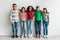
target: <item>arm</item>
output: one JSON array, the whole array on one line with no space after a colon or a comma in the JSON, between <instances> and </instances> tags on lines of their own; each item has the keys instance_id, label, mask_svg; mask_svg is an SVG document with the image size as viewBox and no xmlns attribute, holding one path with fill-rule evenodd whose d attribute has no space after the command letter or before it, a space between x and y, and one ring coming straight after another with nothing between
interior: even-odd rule
<instances>
[{"instance_id":1,"label":"arm","mask_svg":"<svg viewBox=\"0 0 60 40\"><path fill-rule=\"evenodd\" d=\"M47 16L48 20L48 25L49 23L49 12Z\"/></svg>"},{"instance_id":2,"label":"arm","mask_svg":"<svg viewBox=\"0 0 60 40\"><path fill-rule=\"evenodd\" d=\"M12 11L10 11L10 20L12 23Z\"/></svg>"},{"instance_id":3,"label":"arm","mask_svg":"<svg viewBox=\"0 0 60 40\"><path fill-rule=\"evenodd\" d=\"M33 16L35 16L35 12L34 10Z\"/></svg>"},{"instance_id":4,"label":"arm","mask_svg":"<svg viewBox=\"0 0 60 40\"><path fill-rule=\"evenodd\" d=\"M43 19L43 12L41 11L42 21Z\"/></svg>"}]
</instances>

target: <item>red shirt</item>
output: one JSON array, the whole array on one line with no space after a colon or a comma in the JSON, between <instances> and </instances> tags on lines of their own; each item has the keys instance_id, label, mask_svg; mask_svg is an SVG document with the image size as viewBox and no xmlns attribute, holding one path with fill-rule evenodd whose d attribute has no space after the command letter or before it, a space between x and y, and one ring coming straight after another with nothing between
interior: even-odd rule
<instances>
[{"instance_id":1,"label":"red shirt","mask_svg":"<svg viewBox=\"0 0 60 40\"><path fill-rule=\"evenodd\" d=\"M34 11L29 11L31 12L27 12L27 13L28 18L27 16L28 20L32 20L33 19L33 15Z\"/></svg>"}]
</instances>

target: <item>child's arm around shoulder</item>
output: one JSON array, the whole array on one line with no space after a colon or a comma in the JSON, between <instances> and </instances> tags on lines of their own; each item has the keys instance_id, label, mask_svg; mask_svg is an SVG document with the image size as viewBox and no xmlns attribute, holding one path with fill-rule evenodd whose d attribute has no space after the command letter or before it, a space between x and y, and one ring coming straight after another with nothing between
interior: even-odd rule
<instances>
[{"instance_id":1,"label":"child's arm around shoulder","mask_svg":"<svg viewBox=\"0 0 60 40\"><path fill-rule=\"evenodd\" d=\"M33 16L35 16L36 11L35 9Z\"/></svg>"}]
</instances>

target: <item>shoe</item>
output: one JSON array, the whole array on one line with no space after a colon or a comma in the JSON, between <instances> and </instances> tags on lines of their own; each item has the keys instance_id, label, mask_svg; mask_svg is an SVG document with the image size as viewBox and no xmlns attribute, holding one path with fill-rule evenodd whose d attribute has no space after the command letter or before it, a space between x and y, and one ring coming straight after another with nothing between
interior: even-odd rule
<instances>
[{"instance_id":1,"label":"shoe","mask_svg":"<svg viewBox=\"0 0 60 40\"><path fill-rule=\"evenodd\" d=\"M34 37L37 38L37 35Z\"/></svg>"},{"instance_id":2,"label":"shoe","mask_svg":"<svg viewBox=\"0 0 60 40\"><path fill-rule=\"evenodd\" d=\"M40 38L40 35L37 35L37 38Z\"/></svg>"},{"instance_id":3,"label":"shoe","mask_svg":"<svg viewBox=\"0 0 60 40\"><path fill-rule=\"evenodd\" d=\"M31 39L33 37L31 33L30 35Z\"/></svg>"},{"instance_id":4,"label":"shoe","mask_svg":"<svg viewBox=\"0 0 60 40\"><path fill-rule=\"evenodd\" d=\"M40 38L40 35L37 37Z\"/></svg>"},{"instance_id":5,"label":"shoe","mask_svg":"<svg viewBox=\"0 0 60 40\"><path fill-rule=\"evenodd\" d=\"M28 38L30 38L30 34L28 34Z\"/></svg>"},{"instance_id":6,"label":"shoe","mask_svg":"<svg viewBox=\"0 0 60 40\"><path fill-rule=\"evenodd\" d=\"M24 35L22 35L22 38L24 38Z\"/></svg>"},{"instance_id":7,"label":"shoe","mask_svg":"<svg viewBox=\"0 0 60 40\"><path fill-rule=\"evenodd\" d=\"M26 38L27 38L27 35L23 36Z\"/></svg>"},{"instance_id":8,"label":"shoe","mask_svg":"<svg viewBox=\"0 0 60 40\"><path fill-rule=\"evenodd\" d=\"M14 36L11 37L14 38Z\"/></svg>"},{"instance_id":9,"label":"shoe","mask_svg":"<svg viewBox=\"0 0 60 40\"><path fill-rule=\"evenodd\" d=\"M48 38L47 34L46 37L47 38Z\"/></svg>"},{"instance_id":10,"label":"shoe","mask_svg":"<svg viewBox=\"0 0 60 40\"><path fill-rule=\"evenodd\" d=\"M18 38L17 34L16 37L17 38Z\"/></svg>"},{"instance_id":11,"label":"shoe","mask_svg":"<svg viewBox=\"0 0 60 40\"><path fill-rule=\"evenodd\" d=\"M42 36L45 38L48 38L48 36L46 35Z\"/></svg>"}]
</instances>

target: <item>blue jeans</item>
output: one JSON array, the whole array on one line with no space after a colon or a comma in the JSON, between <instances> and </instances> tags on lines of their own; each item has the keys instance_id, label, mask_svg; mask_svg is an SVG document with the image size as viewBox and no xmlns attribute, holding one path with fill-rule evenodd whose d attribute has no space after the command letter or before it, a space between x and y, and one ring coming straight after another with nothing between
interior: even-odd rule
<instances>
[{"instance_id":1,"label":"blue jeans","mask_svg":"<svg viewBox=\"0 0 60 40\"><path fill-rule=\"evenodd\" d=\"M18 34L18 22L14 22L13 24L12 22L12 32L13 36L17 36Z\"/></svg>"},{"instance_id":2,"label":"blue jeans","mask_svg":"<svg viewBox=\"0 0 60 40\"><path fill-rule=\"evenodd\" d=\"M43 21L43 31L44 35L48 35L48 21Z\"/></svg>"},{"instance_id":3,"label":"blue jeans","mask_svg":"<svg viewBox=\"0 0 60 40\"><path fill-rule=\"evenodd\" d=\"M31 23L32 25L32 20L27 20L27 32L28 34L32 34Z\"/></svg>"},{"instance_id":4,"label":"blue jeans","mask_svg":"<svg viewBox=\"0 0 60 40\"><path fill-rule=\"evenodd\" d=\"M24 36L27 34L26 27L26 21L20 21L21 29L21 35L25 35Z\"/></svg>"},{"instance_id":5,"label":"blue jeans","mask_svg":"<svg viewBox=\"0 0 60 40\"><path fill-rule=\"evenodd\" d=\"M35 33L36 35L40 35L41 33L41 21L35 20Z\"/></svg>"}]
</instances>

